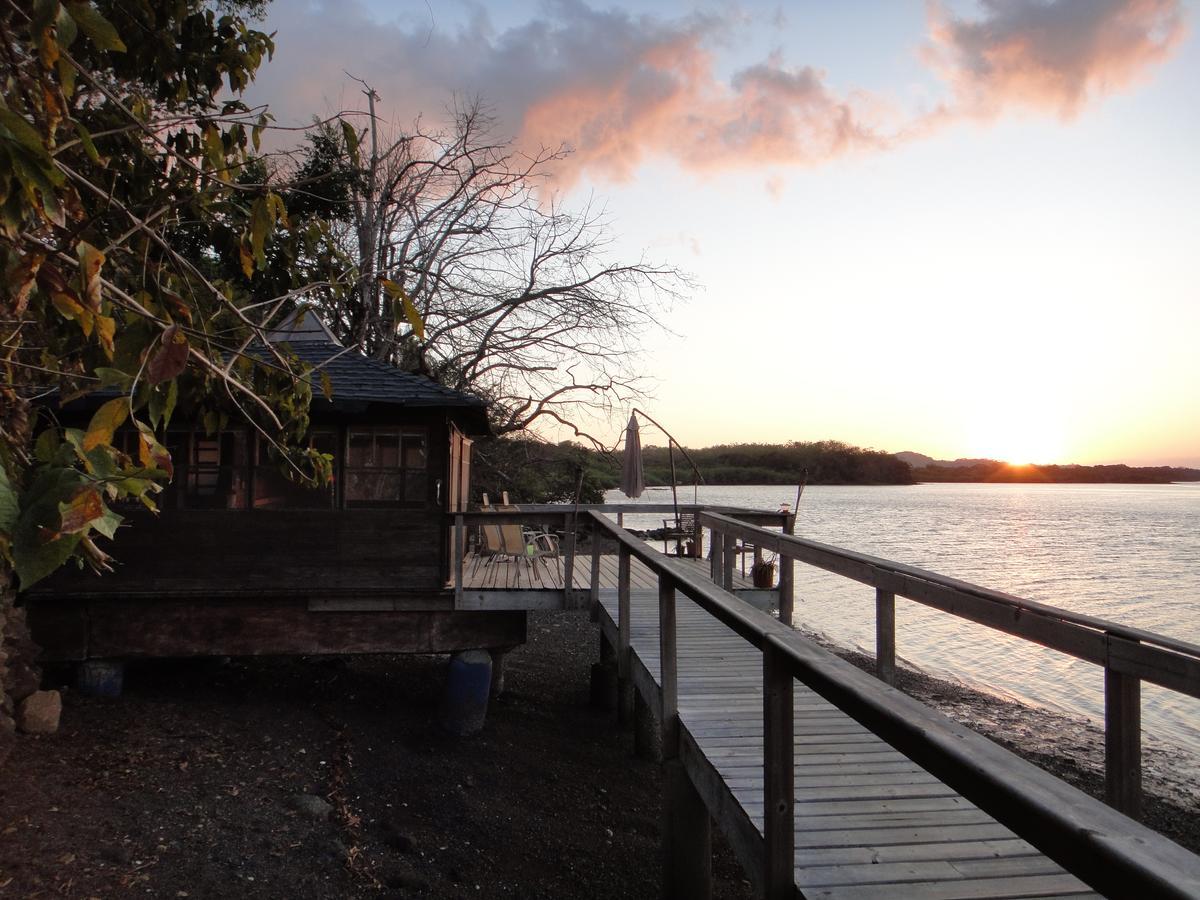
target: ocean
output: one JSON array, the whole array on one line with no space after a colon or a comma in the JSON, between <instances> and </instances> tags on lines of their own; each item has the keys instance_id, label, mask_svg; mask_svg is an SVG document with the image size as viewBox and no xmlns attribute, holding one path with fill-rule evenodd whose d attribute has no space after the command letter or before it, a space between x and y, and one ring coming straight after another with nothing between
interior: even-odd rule
<instances>
[{"instance_id":1,"label":"ocean","mask_svg":"<svg viewBox=\"0 0 1200 900\"><path fill-rule=\"evenodd\" d=\"M1144 485L1059 485L931 484L911 486L809 486L798 508L796 535L930 570L1023 597L1200 644L1200 484ZM1103 723L1103 668L897 597L897 659L905 665L1004 697ZM867 586L796 563L796 624L840 645L874 653L874 590ZM1200 753L1200 700L1142 684L1143 735L1147 740ZM795 486L700 486L698 502L772 510L795 502ZM627 528L661 528L662 515L624 516ZM670 489L651 488L638 502L670 503ZM680 487L679 502L693 502L693 487ZM606 502L630 502L622 493L611 491Z\"/></svg>"}]
</instances>

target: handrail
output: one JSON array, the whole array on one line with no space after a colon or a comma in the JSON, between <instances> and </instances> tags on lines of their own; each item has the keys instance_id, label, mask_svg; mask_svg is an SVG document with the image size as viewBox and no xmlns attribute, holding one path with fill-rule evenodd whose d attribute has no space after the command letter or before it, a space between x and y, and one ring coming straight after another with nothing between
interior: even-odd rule
<instances>
[{"instance_id":1,"label":"handrail","mask_svg":"<svg viewBox=\"0 0 1200 900\"><path fill-rule=\"evenodd\" d=\"M1135 818L1141 811L1141 752L1140 681L1145 680L1186 695L1200 698L1200 645L1004 593L919 568L748 525L722 514L700 513L700 523L729 538L736 535L777 552L784 559L793 559L876 588L876 663L878 676L890 684L894 679L895 640L894 599L898 595L1101 666L1105 676L1105 769L1107 802Z\"/></svg>"},{"instance_id":2,"label":"handrail","mask_svg":"<svg viewBox=\"0 0 1200 900\"><path fill-rule=\"evenodd\" d=\"M636 557L660 579L660 619L672 625L675 593L681 593L768 656L765 672L764 734L782 734L784 710L778 695L780 665L795 677L1092 886L1104 892L1131 895L1139 892L1164 897L1200 897L1200 868L1196 856L987 739L884 684L816 646L776 619L747 605L669 557L661 555L627 531L590 511L594 526L603 529L618 542L622 554ZM789 896L792 891L792 793L763 798L773 812L765 821L767 847L777 855L764 863L768 897ZM794 764L790 742L766 748L764 784L777 790L788 782L782 772ZM675 684L673 627L669 647L661 648L662 684ZM678 720L661 724L669 736L678 728ZM622 624L629 610L622 603ZM787 872L787 885L777 881Z\"/></svg>"},{"instance_id":3,"label":"handrail","mask_svg":"<svg viewBox=\"0 0 1200 900\"><path fill-rule=\"evenodd\" d=\"M923 569L795 536L763 531L715 511L701 513L702 522L707 527L761 542L765 548L840 575L878 587L890 586L880 583L885 573L920 580L952 589L960 593L1008 606L1019 612L1027 612L1078 625L1131 640L1153 645L1200 660L1200 645L1176 639L1127 625L1023 598ZM849 573L836 566L836 560L851 562L881 573L876 580L867 574L859 575Z\"/></svg>"}]
</instances>

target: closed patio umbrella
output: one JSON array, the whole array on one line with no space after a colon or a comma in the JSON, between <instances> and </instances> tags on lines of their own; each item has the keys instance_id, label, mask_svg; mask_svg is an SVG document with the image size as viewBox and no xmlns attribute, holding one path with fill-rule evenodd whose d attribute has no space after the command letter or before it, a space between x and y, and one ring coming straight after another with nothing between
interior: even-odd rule
<instances>
[{"instance_id":1,"label":"closed patio umbrella","mask_svg":"<svg viewBox=\"0 0 1200 900\"><path fill-rule=\"evenodd\" d=\"M620 490L629 498L636 499L644 492L645 486L639 427L635 413L631 414L626 433Z\"/></svg>"}]
</instances>

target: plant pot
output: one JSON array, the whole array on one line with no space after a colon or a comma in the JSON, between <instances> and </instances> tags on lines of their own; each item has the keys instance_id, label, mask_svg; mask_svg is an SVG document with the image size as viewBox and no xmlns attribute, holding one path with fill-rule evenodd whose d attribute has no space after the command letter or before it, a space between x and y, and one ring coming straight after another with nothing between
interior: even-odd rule
<instances>
[{"instance_id":1,"label":"plant pot","mask_svg":"<svg viewBox=\"0 0 1200 900\"><path fill-rule=\"evenodd\" d=\"M751 568L751 574L753 583L756 588L765 589L769 589L774 586L775 570L775 564L763 562L755 564Z\"/></svg>"}]
</instances>

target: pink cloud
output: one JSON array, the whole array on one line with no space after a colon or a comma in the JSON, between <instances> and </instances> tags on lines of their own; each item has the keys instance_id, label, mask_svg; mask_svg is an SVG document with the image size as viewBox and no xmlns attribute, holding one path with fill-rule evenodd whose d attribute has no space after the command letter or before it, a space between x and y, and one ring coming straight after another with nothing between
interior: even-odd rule
<instances>
[{"instance_id":1,"label":"pink cloud","mask_svg":"<svg viewBox=\"0 0 1200 900\"><path fill-rule=\"evenodd\" d=\"M420 6L409 21L377 22L358 1L275 0L267 25L278 30L278 59L264 69L254 94L269 101L281 121L299 122L342 106L362 106L357 87L342 70L369 81L384 97L383 114L403 127L422 114L435 121L454 95L483 98L526 150L567 145L574 151L559 175L566 184L583 174L626 180L649 158L668 159L694 171L819 164L849 154L879 151L965 117L992 117L1017 107L1071 117L1087 104L1144 78L1178 46L1183 30L1180 0L982 0L973 19L953 15L936 1L929 6L929 40L922 57L945 82L949 96L932 115L905 114L885 97L833 90L819 68L786 65L777 54L722 78L716 57L746 25L741 19L696 15L673 19L633 14L617 8L595 9L580 0L550 0L536 18L500 31L481 6L463 23L446 28Z\"/></svg>"},{"instance_id":2,"label":"pink cloud","mask_svg":"<svg viewBox=\"0 0 1200 900\"><path fill-rule=\"evenodd\" d=\"M1133 84L1170 56L1184 34L1181 5L1174 0L982 0L983 16L972 21L952 16L939 2L930 2L930 43L925 50L925 59L950 87L954 99L944 108L953 115L993 117L1015 106L1072 118L1087 104Z\"/></svg>"}]
</instances>

